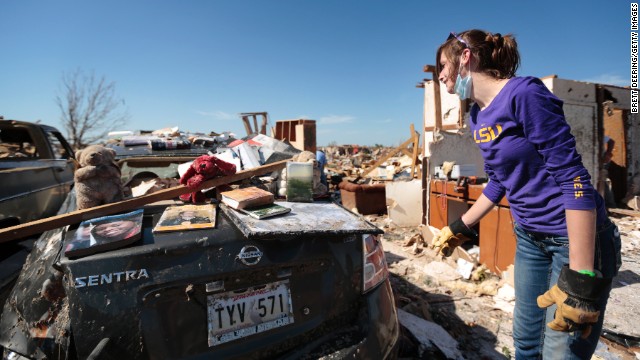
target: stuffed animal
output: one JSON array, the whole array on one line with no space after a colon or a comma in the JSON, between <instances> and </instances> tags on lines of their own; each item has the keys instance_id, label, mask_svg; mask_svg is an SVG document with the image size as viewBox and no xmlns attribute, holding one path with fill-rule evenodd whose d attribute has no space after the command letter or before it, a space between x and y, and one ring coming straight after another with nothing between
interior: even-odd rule
<instances>
[{"instance_id":1,"label":"stuffed animal","mask_svg":"<svg viewBox=\"0 0 640 360\"><path fill-rule=\"evenodd\" d=\"M231 175L236 172L236 166L219 159L217 157L208 155L202 155L194 160L190 167L187 170L180 178L180 183L187 186L190 189L195 190L207 180L216 176L222 176ZM185 194L179 196L182 201L190 201L194 203L202 202L207 198L200 190Z\"/></svg>"},{"instance_id":2,"label":"stuffed animal","mask_svg":"<svg viewBox=\"0 0 640 360\"><path fill-rule=\"evenodd\" d=\"M76 151L75 156L80 168L75 171L74 176L76 196L76 201L78 210L118 201L123 200L123 188L121 180L121 170L115 162L115 150L99 145L91 145L83 149Z\"/></svg>"}]
</instances>

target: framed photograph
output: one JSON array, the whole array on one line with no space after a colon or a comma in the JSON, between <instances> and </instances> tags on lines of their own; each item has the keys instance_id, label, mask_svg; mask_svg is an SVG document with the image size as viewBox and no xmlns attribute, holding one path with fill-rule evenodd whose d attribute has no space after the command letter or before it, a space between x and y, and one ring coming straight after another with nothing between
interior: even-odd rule
<instances>
[{"instance_id":1,"label":"framed photograph","mask_svg":"<svg viewBox=\"0 0 640 360\"><path fill-rule=\"evenodd\" d=\"M143 210L140 209L135 211L126 213L101 217L81 222L74 234L67 236L64 253L69 258L84 256L119 248L132 244L141 238L141 232L143 216Z\"/></svg>"},{"instance_id":2,"label":"framed photograph","mask_svg":"<svg viewBox=\"0 0 640 360\"><path fill-rule=\"evenodd\" d=\"M216 209L213 204L206 204L204 205L190 205L170 206L165 209L158 222L152 232L163 232L189 230L215 228Z\"/></svg>"}]
</instances>

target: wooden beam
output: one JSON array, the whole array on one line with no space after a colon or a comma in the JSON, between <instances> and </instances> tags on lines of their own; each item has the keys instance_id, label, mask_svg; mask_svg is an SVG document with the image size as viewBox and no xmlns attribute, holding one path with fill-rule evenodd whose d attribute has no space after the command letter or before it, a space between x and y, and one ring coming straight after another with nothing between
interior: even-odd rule
<instances>
[{"instance_id":1,"label":"wooden beam","mask_svg":"<svg viewBox=\"0 0 640 360\"><path fill-rule=\"evenodd\" d=\"M458 130L459 128L457 124L446 124L445 126L444 124L440 130ZM430 127L425 127L424 131L430 131L432 132L436 130L436 127L434 126L428 126Z\"/></svg>"},{"instance_id":2,"label":"wooden beam","mask_svg":"<svg viewBox=\"0 0 640 360\"><path fill-rule=\"evenodd\" d=\"M122 201L85 209L73 211L68 213L42 219L6 228L0 229L0 244L14 240L21 239L60 227L103 216L135 209L147 204L162 200L172 199L184 194L199 190L218 186L231 183L258 175L272 172L284 168L288 160L283 160L255 168L238 172L232 175L215 178L207 180L198 189L190 189L183 185L161 190L154 193L137 197L126 199Z\"/></svg>"},{"instance_id":3,"label":"wooden beam","mask_svg":"<svg viewBox=\"0 0 640 360\"><path fill-rule=\"evenodd\" d=\"M412 152L407 148L403 148L399 150L402 152L402 153L410 158L413 156Z\"/></svg>"},{"instance_id":4,"label":"wooden beam","mask_svg":"<svg viewBox=\"0 0 640 360\"><path fill-rule=\"evenodd\" d=\"M442 118L441 103L440 88L440 84L436 72L436 67L433 65L426 65L424 68L424 72L432 73L432 78L434 85L434 89L435 123L435 129L442 129Z\"/></svg>"},{"instance_id":5,"label":"wooden beam","mask_svg":"<svg viewBox=\"0 0 640 360\"><path fill-rule=\"evenodd\" d=\"M267 117L267 113L261 113L262 117L262 122L260 130L260 133L266 135L268 119Z\"/></svg>"},{"instance_id":6,"label":"wooden beam","mask_svg":"<svg viewBox=\"0 0 640 360\"><path fill-rule=\"evenodd\" d=\"M415 141L415 133L414 126L415 125L411 124L411 130L414 135L412 136L402 144L390 152L386 155L379 159L369 168L363 172L362 177L366 176L368 174L380 165L393 156L407 147L407 146ZM415 143L414 146L418 146ZM415 158L414 161L415 163Z\"/></svg>"},{"instance_id":7,"label":"wooden beam","mask_svg":"<svg viewBox=\"0 0 640 360\"><path fill-rule=\"evenodd\" d=\"M247 133L247 135L250 135L252 132L251 125L249 121L248 116L242 116L242 119L245 129Z\"/></svg>"},{"instance_id":8,"label":"wooden beam","mask_svg":"<svg viewBox=\"0 0 640 360\"><path fill-rule=\"evenodd\" d=\"M411 132L413 135L413 148L412 161L411 174L412 180L417 174L417 163L418 159L419 141L419 134L415 131L414 126L415 125L411 124Z\"/></svg>"},{"instance_id":9,"label":"wooden beam","mask_svg":"<svg viewBox=\"0 0 640 360\"><path fill-rule=\"evenodd\" d=\"M607 208L608 211L612 213L620 214L629 216L640 217L640 212L638 211L622 209L614 208Z\"/></svg>"},{"instance_id":10,"label":"wooden beam","mask_svg":"<svg viewBox=\"0 0 640 360\"><path fill-rule=\"evenodd\" d=\"M258 131L257 115L253 113L253 118L254 130L255 132L259 132Z\"/></svg>"}]
</instances>

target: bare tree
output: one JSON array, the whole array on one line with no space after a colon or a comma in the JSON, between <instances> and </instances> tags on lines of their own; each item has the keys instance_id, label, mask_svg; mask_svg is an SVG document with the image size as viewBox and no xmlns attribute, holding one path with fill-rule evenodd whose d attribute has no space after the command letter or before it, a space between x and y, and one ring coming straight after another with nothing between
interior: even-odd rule
<instances>
[{"instance_id":1,"label":"bare tree","mask_svg":"<svg viewBox=\"0 0 640 360\"><path fill-rule=\"evenodd\" d=\"M93 72L85 74L82 70L78 69L70 73L63 73L61 93L56 96L56 102L61 112L63 126L66 130L69 142L76 149L80 149L105 137L107 133L126 123L129 117L126 110L119 111L119 107L124 105L124 101L115 97L115 82L107 82L104 76L97 79Z\"/></svg>"}]
</instances>

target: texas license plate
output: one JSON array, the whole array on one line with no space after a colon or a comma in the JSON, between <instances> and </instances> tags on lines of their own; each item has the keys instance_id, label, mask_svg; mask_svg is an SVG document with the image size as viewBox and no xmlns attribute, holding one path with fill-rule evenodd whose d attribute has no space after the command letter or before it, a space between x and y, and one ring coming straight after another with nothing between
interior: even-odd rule
<instances>
[{"instance_id":1,"label":"texas license plate","mask_svg":"<svg viewBox=\"0 0 640 360\"><path fill-rule=\"evenodd\" d=\"M291 303L291 298L288 279L261 286L252 287L240 292L233 291L207 296L208 336L208 346L214 346L293 323L294 321Z\"/></svg>"}]
</instances>

